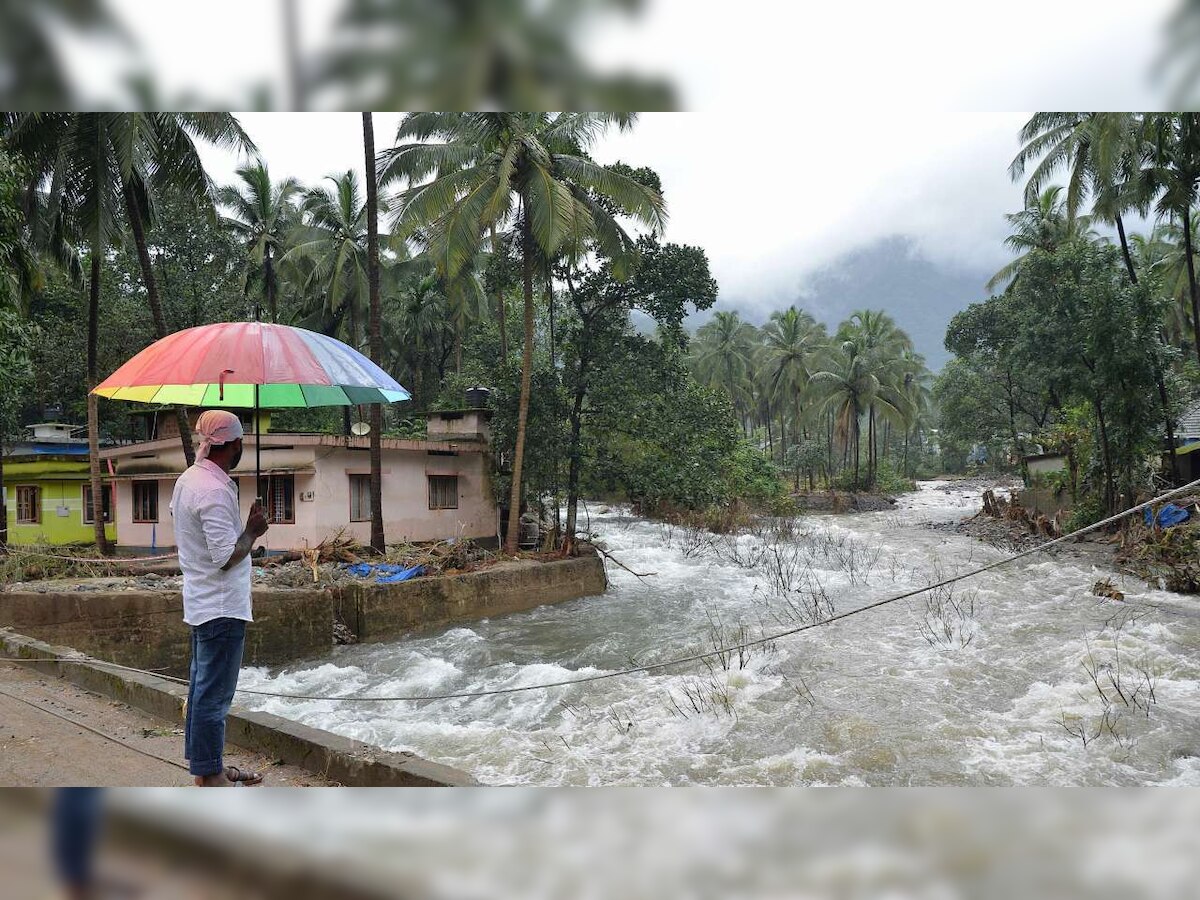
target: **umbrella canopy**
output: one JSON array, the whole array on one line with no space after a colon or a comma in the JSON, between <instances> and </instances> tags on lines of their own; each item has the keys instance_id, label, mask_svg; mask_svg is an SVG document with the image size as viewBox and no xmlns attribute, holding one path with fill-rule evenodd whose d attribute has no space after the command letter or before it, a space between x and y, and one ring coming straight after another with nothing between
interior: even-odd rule
<instances>
[{"instance_id":1,"label":"umbrella canopy","mask_svg":"<svg viewBox=\"0 0 1200 900\"><path fill-rule=\"evenodd\" d=\"M378 366L340 340L300 328L259 322L234 322L200 326L168 335L138 353L92 391L97 395L112 399L150 403L214 407L281 408L388 403L410 399L410 393Z\"/></svg>"}]
</instances>

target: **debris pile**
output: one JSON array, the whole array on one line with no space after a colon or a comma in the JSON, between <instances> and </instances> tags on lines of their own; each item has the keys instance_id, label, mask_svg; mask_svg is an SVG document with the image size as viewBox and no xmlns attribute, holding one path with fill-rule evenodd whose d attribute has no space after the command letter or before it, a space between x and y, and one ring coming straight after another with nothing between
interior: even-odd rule
<instances>
[{"instance_id":1,"label":"debris pile","mask_svg":"<svg viewBox=\"0 0 1200 900\"><path fill-rule=\"evenodd\" d=\"M483 549L468 539L451 539L420 545L405 543L390 545L382 556L339 530L314 547L254 557L251 579L254 587L293 588L331 587L376 580L379 573L367 571L369 566L388 566L387 574L419 567L421 575L454 575L487 567L503 559L503 554ZM181 591L183 582L175 560L162 571L149 571L135 563L114 559L91 559L85 550L79 562L52 559L41 562L33 555L14 548L12 553L0 556L0 590L35 592L141 591ZM66 553L75 554L78 548L70 548Z\"/></svg>"}]
</instances>

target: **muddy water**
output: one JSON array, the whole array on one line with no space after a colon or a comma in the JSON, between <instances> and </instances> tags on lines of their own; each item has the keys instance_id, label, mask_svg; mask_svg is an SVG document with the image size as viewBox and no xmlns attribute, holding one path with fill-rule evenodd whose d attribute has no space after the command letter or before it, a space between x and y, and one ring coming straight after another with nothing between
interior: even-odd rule
<instances>
[{"instance_id":1,"label":"muddy water","mask_svg":"<svg viewBox=\"0 0 1200 900\"><path fill-rule=\"evenodd\" d=\"M485 783L595 785L1200 784L1200 603L1115 576L1127 602L1097 599L1089 587L1107 573L1068 556L1034 556L929 597L912 598L719 660L581 685L467 700L366 704L241 697L242 703L393 750L405 750L468 770ZM644 579L612 566L609 594L389 643L339 648L324 661L280 672L245 669L242 687L325 695L442 693L530 685L649 663L796 627L832 611L843 612L1001 557L1002 553L968 538L929 530L922 523L956 519L978 507L979 494L930 481L888 513L805 517L780 530L723 541L637 519L616 508L591 517L607 548Z\"/></svg>"}]
</instances>

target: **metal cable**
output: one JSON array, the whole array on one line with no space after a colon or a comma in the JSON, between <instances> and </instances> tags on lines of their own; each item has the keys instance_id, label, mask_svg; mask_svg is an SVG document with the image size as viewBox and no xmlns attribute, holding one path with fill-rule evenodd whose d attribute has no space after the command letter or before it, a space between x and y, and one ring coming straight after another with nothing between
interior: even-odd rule
<instances>
[{"instance_id":1,"label":"metal cable","mask_svg":"<svg viewBox=\"0 0 1200 900\"><path fill-rule=\"evenodd\" d=\"M0 690L1 695L25 704L40 712L48 714L127 748L145 756L170 765L190 773L189 767L176 761L157 755L81 722L44 707L24 698L16 696L6 691Z\"/></svg>"},{"instance_id":2,"label":"metal cable","mask_svg":"<svg viewBox=\"0 0 1200 900\"><path fill-rule=\"evenodd\" d=\"M639 673L646 673L728 654L744 649L769 643L839 621L902 600L964 580L1011 563L1126 518L1135 513L1200 486L1200 479L1068 534L969 571L814 622L758 638L662 662L632 667L589 676L515 687L428 695L362 696L334 696L290 694L237 687L237 693L294 700L351 702L416 702L479 698L588 683ZM102 662L74 658L61 660L36 660L38 662ZM181 684L187 684L186 680L163 675L155 676ZM125 670L146 673L142 670L109 664ZM10 661L31 662L35 660L16 658Z\"/></svg>"}]
</instances>

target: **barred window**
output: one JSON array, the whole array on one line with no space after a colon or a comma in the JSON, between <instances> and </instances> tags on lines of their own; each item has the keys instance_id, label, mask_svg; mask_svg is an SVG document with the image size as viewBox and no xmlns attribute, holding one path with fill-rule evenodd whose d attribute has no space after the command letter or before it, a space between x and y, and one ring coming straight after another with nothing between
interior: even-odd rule
<instances>
[{"instance_id":1,"label":"barred window","mask_svg":"<svg viewBox=\"0 0 1200 900\"><path fill-rule=\"evenodd\" d=\"M141 523L158 523L158 504L159 486L157 481L134 481L132 487L133 521Z\"/></svg>"},{"instance_id":2,"label":"barred window","mask_svg":"<svg viewBox=\"0 0 1200 900\"><path fill-rule=\"evenodd\" d=\"M295 524L294 507L294 475L271 475L260 479L258 496L264 498L265 506L264 512L269 524Z\"/></svg>"},{"instance_id":3,"label":"barred window","mask_svg":"<svg viewBox=\"0 0 1200 900\"><path fill-rule=\"evenodd\" d=\"M370 475L349 475L350 493L350 521L370 521L372 517L370 482Z\"/></svg>"},{"instance_id":4,"label":"barred window","mask_svg":"<svg viewBox=\"0 0 1200 900\"><path fill-rule=\"evenodd\" d=\"M458 476L436 475L428 475L429 487L429 509L458 509Z\"/></svg>"},{"instance_id":5,"label":"barred window","mask_svg":"<svg viewBox=\"0 0 1200 900\"><path fill-rule=\"evenodd\" d=\"M90 483L82 485L83 515L83 524L94 524L94 507ZM102 513L104 522L109 523L113 522L112 513L112 485L107 485L102 487Z\"/></svg>"},{"instance_id":6,"label":"barred window","mask_svg":"<svg viewBox=\"0 0 1200 900\"><path fill-rule=\"evenodd\" d=\"M18 486L16 490L17 504L17 516L16 520L18 524L40 524L41 512L41 488L36 486Z\"/></svg>"}]
</instances>

